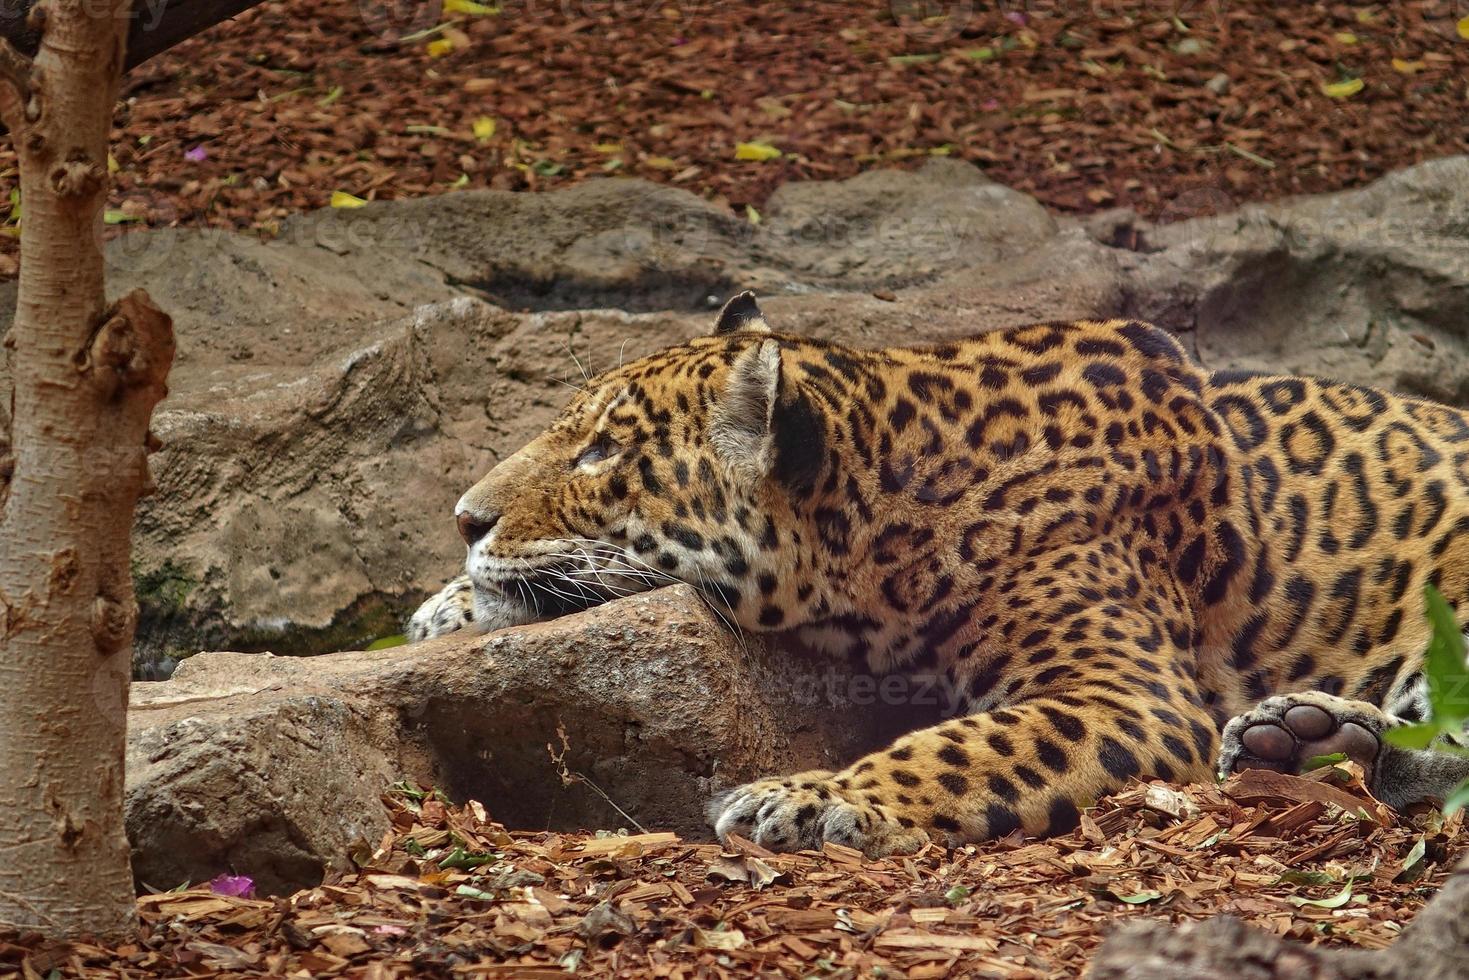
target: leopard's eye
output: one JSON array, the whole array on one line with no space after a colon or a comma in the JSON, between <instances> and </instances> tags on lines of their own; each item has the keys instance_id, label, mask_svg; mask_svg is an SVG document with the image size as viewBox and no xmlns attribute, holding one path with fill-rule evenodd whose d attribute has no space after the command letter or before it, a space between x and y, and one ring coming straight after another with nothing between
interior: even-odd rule
<instances>
[{"instance_id":1,"label":"leopard's eye","mask_svg":"<svg viewBox=\"0 0 1469 980\"><path fill-rule=\"evenodd\" d=\"M578 457L575 466L589 465L615 456L621 449L617 442L610 437L604 435L588 446Z\"/></svg>"}]
</instances>

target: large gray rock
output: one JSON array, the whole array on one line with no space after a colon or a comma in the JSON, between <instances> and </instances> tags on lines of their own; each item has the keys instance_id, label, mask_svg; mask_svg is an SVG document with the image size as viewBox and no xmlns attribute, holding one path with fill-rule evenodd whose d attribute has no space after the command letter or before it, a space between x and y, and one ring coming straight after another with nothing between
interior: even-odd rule
<instances>
[{"instance_id":1,"label":"large gray rock","mask_svg":"<svg viewBox=\"0 0 1469 980\"><path fill-rule=\"evenodd\" d=\"M506 825L528 828L650 828L707 838L703 805L716 789L773 772L837 766L953 709L940 689L878 687L868 678L851 679L824 662L742 641L723 627L687 586L678 586L618 601L565 619L484 636L449 637L411 647L301 659L260 654L210 653L188 659L169 682L136 683L129 717L127 823L139 882L163 888L229 871L251 875L267 891L286 891L319 881L323 864L341 864L355 839L376 845L387 825L378 794L404 776L437 785L456 799L478 798Z\"/></svg>"},{"instance_id":2,"label":"large gray rock","mask_svg":"<svg viewBox=\"0 0 1469 980\"><path fill-rule=\"evenodd\" d=\"M1428 163L1386 177L1363 189L1245 207L1234 213L1146 229L1143 237L1149 252L1130 259L1123 266L1137 311L1192 338L1204 365L1324 375L1460 404L1469 401L1469 157L1453 157Z\"/></svg>"},{"instance_id":3,"label":"large gray rock","mask_svg":"<svg viewBox=\"0 0 1469 980\"><path fill-rule=\"evenodd\" d=\"M153 462L160 492L141 506L136 529L136 577L144 611L137 652L144 673L202 648L308 653L355 646L392 631L420 598L452 575L463 554L448 515L462 489L546 424L583 375L708 329L711 307L735 288L756 287L772 320L787 328L867 345L951 337L1029 321L1118 315L1151 318L1175 331L1206 365L1316 373L1469 403L1469 157L1424 164L1357 191L1247 207L1234 214L1152 226L1122 212L1080 221L1049 217L1037 203L956 161L935 161L916 173L874 172L844 182L789 184L770 200L758 226L678 189L629 180L601 180L546 195L476 192L305 215L288 222L275 242L212 231L133 232L109 244L112 291L143 285L176 318L180 355L156 427L166 446Z\"/></svg>"}]
</instances>

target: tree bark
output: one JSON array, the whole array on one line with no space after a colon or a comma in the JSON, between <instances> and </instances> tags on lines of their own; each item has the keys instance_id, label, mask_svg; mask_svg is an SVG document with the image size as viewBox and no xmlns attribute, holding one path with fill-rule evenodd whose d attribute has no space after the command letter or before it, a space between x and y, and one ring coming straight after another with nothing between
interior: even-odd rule
<instances>
[{"instance_id":1,"label":"tree bark","mask_svg":"<svg viewBox=\"0 0 1469 980\"><path fill-rule=\"evenodd\" d=\"M17 310L9 337L13 383L9 439L1 435L0 502L0 925L61 937L113 937L131 931L135 906L122 811L125 711L136 606L131 585L129 538L136 499L148 489L147 450L152 409L163 396L174 349L170 319L138 291L108 307L103 284L102 213L108 182L107 139L124 56L129 0L48 0L31 13L43 35L34 60L0 44L0 110L17 147L23 213Z\"/></svg>"},{"instance_id":2,"label":"tree bark","mask_svg":"<svg viewBox=\"0 0 1469 980\"><path fill-rule=\"evenodd\" d=\"M1335 950L1302 945L1223 917L1174 929L1157 922L1135 924L1119 930L1104 943L1092 964L1093 980L1173 980L1182 976L1197 980L1462 980L1469 975L1469 859L1465 859L1392 947L1377 951Z\"/></svg>"}]
</instances>

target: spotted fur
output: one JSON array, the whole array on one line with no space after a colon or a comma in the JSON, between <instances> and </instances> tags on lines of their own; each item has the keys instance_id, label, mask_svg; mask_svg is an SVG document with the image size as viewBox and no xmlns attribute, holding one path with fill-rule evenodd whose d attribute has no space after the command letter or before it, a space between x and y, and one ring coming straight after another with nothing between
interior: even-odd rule
<instances>
[{"instance_id":1,"label":"spotted fur","mask_svg":"<svg viewBox=\"0 0 1469 980\"><path fill-rule=\"evenodd\" d=\"M1469 595L1469 419L1457 410L1364 387L1305 378L1201 370L1166 331L1133 321L1047 323L924 347L866 350L770 331L751 296L736 298L715 333L597 376L547 431L465 493L458 508L474 590L546 617L677 579L693 584L745 631L794 631L810 645L888 672L940 673L961 693L967 712L836 771L767 780L730 790L711 809L716 826L782 849L839 840L875 854L1012 833L1053 834L1075 826L1081 806L1135 778L1209 779L1226 722L1275 693L1309 690L1379 706L1410 702L1421 685L1424 585L1432 583L1458 605Z\"/></svg>"}]
</instances>

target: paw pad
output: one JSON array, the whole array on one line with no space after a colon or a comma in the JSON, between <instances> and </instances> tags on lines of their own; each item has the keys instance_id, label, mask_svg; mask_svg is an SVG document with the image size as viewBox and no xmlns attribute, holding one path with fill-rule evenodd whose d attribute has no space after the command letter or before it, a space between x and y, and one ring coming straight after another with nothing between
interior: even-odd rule
<instances>
[{"instance_id":1,"label":"paw pad","mask_svg":"<svg viewBox=\"0 0 1469 980\"><path fill-rule=\"evenodd\" d=\"M1222 762L1226 771L1260 768L1297 774L1314 757L1341 754L1364 767L1369 773L1380 752L1378 719L1359 714L1356 703L1341 702L1340 709L1334 712L1335 704L1300 703L1292 698L1273 698L1227 725Z\"/></svg>"}]
</instances>

